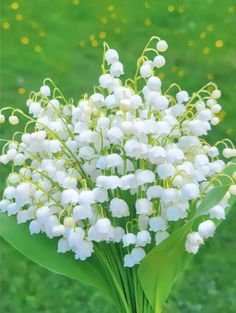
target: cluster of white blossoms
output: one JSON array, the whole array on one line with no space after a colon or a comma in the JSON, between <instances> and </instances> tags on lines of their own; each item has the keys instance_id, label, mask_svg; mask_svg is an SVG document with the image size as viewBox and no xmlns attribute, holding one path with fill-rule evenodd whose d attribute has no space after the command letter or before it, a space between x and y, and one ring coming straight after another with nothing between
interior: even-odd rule
<instances>
[{"instance_id":1,"label":"cluster of white blossoms","mask_svg":"<svg viewBox=\"0 0 236 313\"><path fill-rule=\"evenodd\" d=\"M86 95L77 104L71 100L67 101L51 80L47 79L38 92L32 92L27 102L29 116L19 109L7 107L0 110L0 123L5 122L5 112L11 111L9 121L13 126L19 123L18 115L27 120L23 133L17 132L10 141L6 141L0 160L3 164L12 163L12 171L8 178L0 205L0 210L10 215L16 214L18 223L25 223L29 221L30 234L45 233L49 238L58 237L58 252L64 253L72 249L76 259L84 260L92 255L102 241L106 243L108 250L110 244L122 246L125 267L131 267L139 263L152 248L165 240L171 233L190 219L192 212L212 187L211 181L225 168L225 162L220 157L219 144L225 145L223 152L225 158L236 156L236 151L232 143L228 141L219 142L215 145L210 145L204 137L219 120L217 114L222 110L218 101L222 93L212 82L191 95L174 83L164 92L162 82L158 76L158 70L165 65L165 58L160 54L168 49L167 42L153 36L137 61L137 71L133 79L127 79L124 83L120 78L124 73L123 65L120 61L118 52L104 45L104 61L102 65L102 74L99 78L99 85L91 96ZM188 234L186 241L186 250L191 253L196 253L205 239L213 236L216 227L213 220L224 219L230 193L236 194L236 186L232 183L230 190L221 202L210 209L204 222L199 225L198 231ZM147 57L153 53L155 58Z\"/></svg>"}]
</instances>

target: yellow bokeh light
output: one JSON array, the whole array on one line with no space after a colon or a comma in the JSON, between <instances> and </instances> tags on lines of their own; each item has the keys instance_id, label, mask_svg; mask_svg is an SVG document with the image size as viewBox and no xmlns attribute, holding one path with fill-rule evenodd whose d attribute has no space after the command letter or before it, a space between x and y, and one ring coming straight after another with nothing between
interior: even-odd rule
<instances>
[{"instance_id":1,"label":"yellow bokeh light","mask_svg":"<svg viewBox=\"0 0 236 313\"><path fill-rule=\"evenodd\" d=\"M226 115L226 112L224 111L222 111L217 114L215 115L221 120L219 121L223 121Z\"/></svg>"},{"instance_id":2,"label":"yellow bokeh light","mask_svg":"<svg viewBox=\"0 0 236 313\"><path fill-rule=\"evenodd\" d=\"M207 31L210 32L212 32L214 30L214 26L210 24L207 26Z\"/></svg>"},{"instance_id":3,"label":"yellow bokeh light","mask_svg":"<svg viewBox=\"0 0 236 313\"><path fill-rule=\"evenodd\" d=\"M91 41L91 46L95 48L98 47L98 41L95 39Z\"/></svg>"},{"instance_id":4,"label":"yellow bokeh light","mask_svg":"<svg viewBox=\"0 0 236 313\"><path fill-rule=\"evenodd\" d=\"M40 53L41 51L41 46L40 45L36 45L34 46L34 50L36 53Z\"/></svg>"},{"instance_id":5,"label":"yellow bokeh light","mask_svg":"<svg viewBox=\"0 0 236 313\"><path fill-rule=\"evenodd\" d=\"M73 5L79 5L80 4L80 0L72 0Z\"/></svg>"},{"instance_id":6,"label":"yellow bokeh light","mask_svg":"<svg viewBox=\"0 0 236 313\"><path fill-rule=\"evenodd\" d=\"M188 46L191 47L193 47L195 45L195 41L193 40L189 40L188 42Z\"/></svg>"},{"instance_id":7,"label":"yellow bokeh light","mask_svg":"<svg viewBox=\"0 0 236 313\"><path fill-rule=\"evenodd\" d=\"M102 39L106 38L106 32L102 31L100 32L99 33L99 37Z\"/></svg>"},{"instance_id":8,"label":"yellow bokeh light","mask_svg":"<svg viewBox=\"0 0 236 313\"><path fill-rule=\"evenodd\" d=\"M103 24L107 24L108 23L108 19L106 17L102 17L101 20L102 25Z\"/></svg>"},{"instance_id":9,"label":"yellow bokeh light","mask_svg":"<svg viewBox=\"0 0 236 313\"><path fill-rule=\"evenodd\" d=\"M228 10L229 13L234 13L235 11L235 5L234 7L233 5L229 7Z\"/></svg>"},{"instance_id":10,"label":"yellow bokeh light","mask_svg":"<svg viewBox=\"0 0 236 313\"><path fill-rule=\"evenodd\" d=\"M180 6L178 9L178 12L182 14L183 13L185 12L185 7L184 6Z\"/></svg>"},{"instance_id":11,"label":"yellow bokeh light","mask_svg":"<svg viewBox=\"0 0 236 313\"><path fill-rule=\"evenodd\" d=\"M18 21L22 21L23 19L23 15L21 14L16 14L15 19Z\"/></svg>"},{"instance_id":12,"label":"yellow bokeh light","mask_svg":"<svg viewBox=\"0 0 236 313\"><path fill-rule=\"evenodd\" d=\"M165 73L164 72L160 72L158 75L160 79L163 79L165 77Z\"/></svg>"},{"instance_id":13,"label":"yellow bokeh light","mask_svg":"<svg viewBox=\"0 0 236 313\"><path fill-rule=\"evenodd\" d=\"M19 9L19 3L17 2L12 2L10 6L12 10L16 10Z\"/></svg>"},{"instance_id":14,"label":"yellow bokeh light","mask_svg":"<svg viewBox=\"0 0 236 313\"><path fill-rule=\"evenodd\" d=\"M96 39L95 35L94 34L90 34L92 35L89 35L89 40L92 41Z\"/></svg>"},{"instance_id":15,"label":"yellow bokeh light","mask_svg":"<svg viewBox=\"0 0 236 313\"><path fill-rule=\"evenodd\" d=\"M22 95L23 94L26 92L26 89L22 87L18 88L18 93Z\"/></svg>"},{"instance_id":16,"label":"yellow bokeh light","mask_svg":"<svg viewBox=\"0 0 236 313\"><path fill-rule=\"evenodd\" d=\"M120 34L122 32L121 28L117 27L116 29L115 27L115 32L116 34Z\"/></svg>"},{"instance_id":17,"label":"yellow bokeh light","mask_svg":"<svg viewBox=\"0 0 236 313\"><path fill-rule=\"evenodd\" d=\"M112 5L108 5L107 10L110 12L114 11L114 6Z\"/></svg>"},{"instance_id":18,"label":"yellow bokeh light","mask_svg":"<svg viewBox=\"0 0 236 313\"><path fill-rule=\"evenodd\" d=\"M5 29L9 29L10 27L10 23L8 22L3 22L2 24L2 28Z\"/></svg>"},{"instance_id":19,"label":"yellow bokeh light","mask_svg":"<svg viewBox=\"0 0 236 313\"><path fill-rule=\"evenodd\" d=\"M209 54L210 50L210 48L208 47L204 47L202 51L202 53L206 55Z\"/></svg>"},{"instance_id":20,"label":"yellow bokeh light","mask_svg":"<svg viewBox=\"0 0 236 313\"><path fill-rule=\"evenodd\" d=\"M210 73L207 75L208 80L214 80L214 75Z\"/></svg>"},{"instance_id":21,"label":"yellow bokeh light","mask_svg":"<svg viewBox=\"0 0 236 313\"><path fill-rule=\"evenodd\" d=\"M39 36L41 37L45 37L45 35L46 35L44 31L40 30L42 31L39 31Z\"/></svg>"},{"instance_id":22,"label":"yellow bokeh light","mask_svg":"<svg viewBox=\"0 0 236 313\"><path fill-rule=\"evenodd\" d=\"M23 45L28 45L30 41L28 37L24 36L20 39L22 40L20 40Z\"/></svg>"},{"instance_id":23,"label":"yellow bokeh light","mask_svg":"<svg viewBox=\"0 0 236 313\"><path fill-rule=\"evenodd\" d=\"M169 4L171 5L168 5L168 11L170 12L174 12L175 10L175 6L173 4Z\"/></svg>"},{"instance_id":24,"label":"yellow bokeh light","mask_svg":"<svg viewBox=\"0 0 236 313\"><path fill-rule=\"evenodd\" d=\"M83 47L86 45L86 41L84 40L80 40L79 44L82 48Z\"/></svg>"},{"instance_id":25,"label":"yellow bokeh light","mask_svg":"<svg viewBox=\"0 0 236 313\"><path fill-rule=\"evenodd\" d=\"M201 32L199 36L200 36L201 39L205 39L206 37L206 32Z\"/></svg>"},{"instance_id":26,"label":"yellow bokeh light","mask_svg":"<svg viewBox=\"0 0 236 313\"><path fill-rule=\"evenodd\" d=\"M150 3L147 2L147 0L144 4L144 6L147 10L148 9L151 7Z\"/></svg>"},{"instance_id":27,"label":"yellow bokeh light","mask_svg":"<svg viewBox=\"0 0 236 313\"><path fill-rule=\"evenodd\" d=\"M224 41L219 39L220 40L216 40L215 45L216 48L222 48L224 45Z\"/></svg>"},{"instance_id":28,"label":"yellow bokeh light","mask_svg":"<svg viewBox=\"0 0 236 313\"><path fill-rule=\"evenodd\" d=\"M180 77L184 77L185 75L185 71L182 69L181 68L178 72L178 76Z\"/></svg>"},{"instance_id":29,"label":"yellow bokeh light","mask_svg":"<svg viewBox=\"0 0 236 313\"><path fill-rule=\"evenodd\" d=\"M234 133L234 129L232 128L228 128L226 131L227 135L232 136Z\"/></svg>"},{"instance_id":30,"label":"yellow bokeh light","mask_svg":"<svg viewBox=\"0 0 236 313\"><path fill-rule=\"evenodd\" d=\"M147 26L151 25L151 23L152 23L150 18L146 18L144 21L144 25Z\"/></svg>"}]
</instances>

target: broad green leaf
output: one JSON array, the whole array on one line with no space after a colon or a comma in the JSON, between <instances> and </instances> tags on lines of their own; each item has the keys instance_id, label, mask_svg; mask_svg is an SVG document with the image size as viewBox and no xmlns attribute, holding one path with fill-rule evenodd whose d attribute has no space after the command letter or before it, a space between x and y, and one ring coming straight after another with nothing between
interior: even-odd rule
<instances>
[{"instance_id":1,"label":"broad green leaf","mask_svg":"<svg viewBox=\"0 0 236 313\"><path fill-rule=\"evenodd\" d=\"M47 238L44 234L30 235L27 224L17 224L15 217L10 217L3 213L0 213L0 235L15 248L27 257L36 263L52 271L88 284L97 288L102 292L105 297L112 299L111 289L110 289L105 277L102 276L100 267L96 261L97 260L93 257L84 261L75 260L72 253L61 254L57 253L57 240Z\"/></svg>"},{"instance_id":2,"label":"broad green leaf","mask_svg":"<svg viewBox=\"0 0 236 313\"><path fill-rule=\"evenodd\" d=\"M183 267L188 263L188 259L192 259L192 255L185 253L185 242L187 233L191 230L192 222L189 222L176 231L162 243L151 251L144 259L141 263L138 269L138 275L141 285L148 300L153 308L155 313L161 313L164 304L171 290L176 279L182 271Z\"/></svg>"}]
</instances>

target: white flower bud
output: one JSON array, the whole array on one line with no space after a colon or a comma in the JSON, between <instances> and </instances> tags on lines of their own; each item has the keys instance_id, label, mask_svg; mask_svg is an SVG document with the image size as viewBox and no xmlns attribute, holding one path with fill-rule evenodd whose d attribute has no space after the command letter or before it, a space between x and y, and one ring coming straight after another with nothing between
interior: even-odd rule
<instances>
[{"instance_id":1,"label":"white flower bud","mask_svg":"<svg viewBox=\"0 0 236 313\"><path fill-rule=\"evenodd\" d=\"M176 94L176 98L179 104L180 103L187 102L189 99L189 95L187 91L181 90L183 91L181 91Z\"/></svg>"},{"instance_id":2,"label":"white flower bud","mask_svg":"<svg viewBox=\"0 0 236 313\"><path fill-rule=\"evenodd\" d=\"M2 114L0 114L0 124L3 124L5 121L5 116Z\"/></svg>"},{"instance_id":3,"label":"white flower bud","mask_svg":"<svg viewBox=\"0 0 236 313\"><path fill-rule=\"evenodd\" d=\"M10 159L7 154L4 154L0 156L0 163L4 164L5 166L10 160Z\"/></svg>"},{"instance_id":4,"label":"white flower bud","mask_svg":"<svg viewBox=\"0 0 236 313\"><path fill-rule=\"evenodd\" d=\"M152 77L150 77L147 82L147 85L150 90L155 91L160 91L161 87L162 84L160 79L158 77L154 76Z\"/></svg>"},{"instance_id":5,"label":"white flower bud","mask_svg":"<svg viewBox=\"0 0 236 313\"><path fill-rule=\"evenodd\" d=\"M189 243L190 244L194 246L197 246L203 244L203 239L198 232L191 232L193 233L189 233L187 236L187 240Z\"/></svg>"},{"instance_id":6,"label":"white flower bud","mask_svg":"<svg viewBox=\"0 0 236 313\"><path fill-rule=\"evenodd\" d=\"M112 64L119 61L119 55L117 51L113 49L108 49L105 54L105 58L108 64Z\"/></svg>"},{"instance_id":7,"label":"white flower bud","mask_svg":"<svg viewBox=\"0 0 236 313\"><path fill-rule=\"evenodd\" d=\"M220 123L220 119L217 117L213 117L211 121L212 126L213 125L216 125Z\"/></svg>"},{"instance_id":8,"label":"white flower bud","mask_svg":"<svg viewBox=\"0 0 236 313\"><path fill-rule=\"evenodd\" d=\"M165 58L163 56L159 55L155 57L154 60L154 66L158 68L160 68L164 66L166 62Z\"/></svg>"},{"instance_id":9,"label":"white flower bud","mask_svg":"<svg viewBox=\"0 0 236 313\"><path fill-rule=\"evenodd\" d=\"M168 49L168 45L166 41L165 40L162 40L158 41L156 45L156 49L160 52L164 52Z\"/></svg>"},{"instance_id":10,"label":"white flower bud","mask_svg":"<svg viewBox=\"0 0 236 313\"><path fill-rule=\"evenodd\" d=\"M64 222L64 226L68 228L74 228L76 223L74 218L72 217L65 217Z\"/></svg>"},{"instance_id":11,"label":"white flower bud","mask_svg":"<svg viewBox=\"0 0 236 313\"><path fill-rule=\"evenodd\" d=\"M209 210L209 215L211 218L220 219L225 219L225 212L224 208L221 205L217 205L215 206Z\"/></svg>"},{"instance_id":12,"label":"white flower bud","mask_svg":"<svg viewBox=\"0 0 236 313\"><path fill-rule=\"evenodd\" d=\"M140 68L140 74L142 77L147 78L151 76L152 74L152 68L149 64L145 64L145 62Z\"/></svg>"},{"instance_id":13,"label":"white flower bud","mask_svg":"<svg viewBox=\"0 0 236 313\"><path fill-rule=\"evenodd\" d=\"M208 220L203 222L199 225L198 230L198 231L200 235L203 239L208 239L209 237L213 237L215 233L216 229L216 225L210 220Z\"/></svg>"},{"instance_id":14,"label":"white flower bud","mask_svg":"<svg viewBox=\"0 0 236 313\"><path fill-rule=\"evenodd\" d=\"M33 117L40 117L40 116L42 112L41 104L37 102L32 102L29 107L29 113L33 115Z\"/></svg>"},{"instance_id":15,"label":"white flower bud","mask_svg":"<svg viewBox=\"0 0 236 313\"><path fill-rule=\"evenodd\" d=\"M109 74L104 74L99 77L99 82L102 87L105 88L109 89L113 87L114 82L113 77Z\"/></svg>"},{"instance_id":16,"label":"white flower bud","mask_svg":"<svg viewBox=\"0 0 236 313\"><path fill-rule=\"evenodd\" d=\"M235 195L236 195L236 185L231 185L229 189L230 194Z\"/></svg>"},{"instance_id":17,"label":"white flower bud","mask_svg":"<svg viewBox=\"0 0 236 313\"><path fill-rule=\"evenodd\" d=\"M44 85L40 87L40 91L44 96L49 97L51 93L50 87L46 85Z\"/></svg>"},{"instance_id":18,"label":"white flower bud","mask_svg":"<svg viewBox=\"0 0 236 313\"><path fill-rule=\"evenodd\" d=\"M212 93L212 95L211 95L213 99L219 99L221 96L221 91L217 89L215 89Z\"/></svg>"},{"instance_id":19,"label":"white flower bud","mask_svg":"<svg viewBox=\"0 0 236 313\"><path fill-rule=\"evenodd\" d=\"M9 117L9 123L12 125L17 125L19 122L19 120L17 116L15 116L13 115Z\"/></svg>"}]
</instances>

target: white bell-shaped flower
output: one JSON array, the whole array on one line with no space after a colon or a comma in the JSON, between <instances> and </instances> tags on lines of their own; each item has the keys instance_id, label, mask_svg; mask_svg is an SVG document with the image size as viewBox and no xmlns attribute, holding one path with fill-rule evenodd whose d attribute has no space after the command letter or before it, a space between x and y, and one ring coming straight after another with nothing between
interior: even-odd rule
<instances>
[{"instance_id":1,"label":"white bell-shaped flower","mask_svg":"<svg viewBox=\"0 0 236 313\"><path fill-rule=\"evenodd\" d=\"M129 208L127 204L123 199L113 198L110 203L110 209L113 217L119 217L117 218L126 217L130 215Z\"/></svg>"},{"instance_id":2,"label":"white bell-shaped flower","mask_svg":"<svg viewBox=\"0 0 236 313\"><path fill-rule=\"evenodd\" d=\"M66 189L68 190L64 190L61 195L61 200L63 204L71 204L69 203L75 204L79 202L79 194L76 190L72 189Z\"/></svg>"},{"instance_id":3,"label":"white bell-shaped flower","mask_svg":"<svg viewBox=\"0 0 236 313\"><path fill-rule=\"evenodd\" d=\"M143 230L137 233L137 245L141 246L142 247L146 246L146 245L151 243L151 237L149 231L145 230Z\"/></svg>"},{"instance_id":4,"label":"white bell-shaped flower","mask_svg":"<svg viewBox=\"0 0 236 313\"><path fill-rule=\"evenodd\" d=\"M139 214L150 215L152 212L152 208L151 203L148 199L144 198L142 198L137 200L135 205L137 214Z\"/></svg>"},{"instance_id":5,"label":"white bell-shaped flower","mask_svg":"<svg viewBox=\"0 0 236 313\"><path fill-rule=\"evenodd\" d=\"M136 235L132 233L128 233L124 235L122 239L123 243L123 246L126 247L130 246L132 244L136 244L137 240Z\"/></svg>"},{"instance_id":6,"label":"white bell-shaped flower","mask_svg":"<svg viewBox=\"0 0 236 313\"><path fill-rule=\"evenodd\" d=\"M135 247L137 248L133 248L131 252L132 259L133 259L135 264L139 264L141 261L146 255L146 254L143 248L139 247Z\"/></svg>"},{"instance_id":7,"label":"white bell-shaped flower","mask_svg":"<svg viewBox=\"0 0 236 313\"><path fill-rule=\"evenodd\" d=\"M203 239L207 239L214 236L216 230L216 226L214 222L210 220L208 220L203 222L199 225L198 230L198 232Z\"/></svg>"},{"instance_id":8,"label":"white bell-shaped flower","mask_svg":"<svg viewBox=\"0 0 236 313\"><path fill-rule=\"evenodd\" d=\"M158 216L159 217L151 217L149 220L150 231L158 232L159 231L163 231L167 229L167 225L164 220L163 218Z\"/></svg>"}]
</instances>

